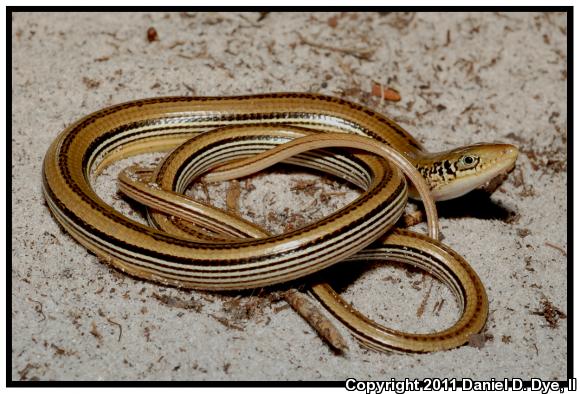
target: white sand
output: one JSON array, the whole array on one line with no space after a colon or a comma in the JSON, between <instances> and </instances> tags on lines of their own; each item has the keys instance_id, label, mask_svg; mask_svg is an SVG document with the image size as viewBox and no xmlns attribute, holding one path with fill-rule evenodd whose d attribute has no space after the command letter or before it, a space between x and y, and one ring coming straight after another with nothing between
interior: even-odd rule
<instances>
[{"instance_id":1,"label":"white sand","mask_svg":"<svg viewBox=\"0 0 580 394\"><path fill-rule=\"evenodd\" d=\"M555 328L534 311L544 310L543 300L566 313L567 257L552 245L567 249L566 82L566 16L554 14L346 14L270 14L258 23L258 14L17 14L13 16L12 213L12 379L54 380L242 380L326 380L442 377L566 379L567 319L555 319ZM230 95L274 91L311 91L343 96L391 116L434 151L476 142L501 141L517 144L522 150L516 170L491 198L473 199L442 205L444 241L465 257L477 271L489 292L490 314L481 348L466 346L451 351L422 355L383 354L363 349L340 327L351 347L347 356L336 356L295 312L269 300L266 293L218 295L167 288L125 276L100 262L59 228L43 201L41 190L42 159L51 141L67 125L83 115L112 104L138 98L167 95ZM343 294L368 315L393 327L424 332L450 325L458 308L447 290L419 272L384 266L369 270ZM292 190L303 179L319 179L305 173L277 170L242 185L241 211L260 224L269 221L279 232L289 220L301 223L330 212L357 195L351 188L318 182L303 192ZM399 103L383 102L368 95L374 80L399 90L403 99ZM301 43L297 31L310 42L350 49L372 49L370 60ZM115 168L97 182L99 191L122 210L124 203L113 198ZM158 31L159 41L148 43L145 33L150 26ZM188 302L171 306L158 300L165 295ZM210 189L211 198L219 201L220 187ZM319 196L328 192L337 192L324 204Z\"/></svg>"}]
</instances>

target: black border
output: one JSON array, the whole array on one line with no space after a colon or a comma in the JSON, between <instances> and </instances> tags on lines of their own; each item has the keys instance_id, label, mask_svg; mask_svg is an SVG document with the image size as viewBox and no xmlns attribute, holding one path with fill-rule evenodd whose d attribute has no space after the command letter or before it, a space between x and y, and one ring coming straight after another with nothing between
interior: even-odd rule
<instances>
[{"instance_id":1,"label":"black border","mask_svg":"<svg viewBox=\"0 0 580 394\"><path fill-rule=\"evenodd\" d=\"M574 324L574 271L573 235L574 231L573 214L574 209L573 202L574 197L573 186L573 179L574 155L568 147L573 146L574 124L573 120L574 114L574 87L573 70L574 38L573 7L569 7L567 14L567 72L567 111L568 115L567 134L568 139L567 153L569 164L568 170L570 175L567 182L568 192L567 201L568 217L567 222L568 236L567 259L567 293L568 303L567 314L568 318L567 335L568 340L567 359L567 375L568 379L573 378L574 371L573 367L574 363L574 334L573 330ZM572 243L569 242L572 238Z\"/></svg>"},{"instance_id":2,"label":"black border","mask_svg":"<svg viewBox=\"0 0 580 394\"><path fill-rule=\"evenodd\" d=\"M11 66L6 72L6 94L7 112L6 121L7 171L6 178L10 194L6 195L7 205L6 212L12 212L12 187L11 180L12 158L12 125L10 121L12 112L12 12L85 12L89 11L106 12L153 11L173 12L180 11L233 11L237 12L292 11L308 12L319 11L356 11L361 12L382 11L460 12L469 11L488 12L492 11L515 12L567 12L567 93L568 101L567 105L568 119L567 131L573 130L573 11L573 6L516 6L493 7L489 6L479 7L454 6L434 7L357 7L353 6L341 7L233 7L199 6L195 7L149 6L138 7L123 6L6 6L6 64ZM6 383L7 387L344 387L345 382L341 381L106 381L102 382L90 381L26 381L12 380L12 284L11 280L12 254L12 232L7 219L6 276ZM568 308L567 312L568 320L567 332L568 338L567 367L567 378L572 380L574 371L573 350L574 337L573 332L574 323L573 298L573 245L568 241L567 254L567 272L569 278L567 284ZM572 176L568 180L568 192L567 207L569 214L568 219L573 217L573 157L567 149L570 166L568 170ZM567 225L569 237L573 239L573 222L569 219ZM568 133L568 146L573 146L573 133ZM558 381L560 388L568 388L568 381ZM531 388L531 381L524 381L524 387Z\"/></svg>"}]
</instances>

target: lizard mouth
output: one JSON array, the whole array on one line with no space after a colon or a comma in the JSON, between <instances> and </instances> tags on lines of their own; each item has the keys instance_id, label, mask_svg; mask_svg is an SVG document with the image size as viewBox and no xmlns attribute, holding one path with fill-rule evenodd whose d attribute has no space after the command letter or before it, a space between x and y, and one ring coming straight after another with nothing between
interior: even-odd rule
<instances>
[{"instance_id":1,"label":"lizard mouth","mask_svg":"<svg viewBox=\"0 0 580 394\"><path fill-rule=\"evenodd\" d=\"M500 186L508 177L510 173L514 171L515 167L515 161L512 166L505 171L492 178L480 186L475 189L477 190L481 190L487 193L491 194L497 190Z\"/></svg>"}]
</instances>

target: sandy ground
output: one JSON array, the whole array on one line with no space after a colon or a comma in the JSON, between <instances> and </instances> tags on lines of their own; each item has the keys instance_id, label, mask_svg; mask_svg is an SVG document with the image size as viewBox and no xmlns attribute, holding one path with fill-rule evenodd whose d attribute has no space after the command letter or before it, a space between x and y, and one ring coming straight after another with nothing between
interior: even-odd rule
<instances>
[{"instance_id":1,"label":"sandy ground","mask_svg":"<svg viewBox=\"0 0 580 394\"><path fill-rule=\"evenodd\" d=\"M551 14L376 14L237 14L13 14L12 25L12 312L12 380L324 380L444 377L565 379L567 351L567 229L567 84L566 15ZM41 194L41 165L49 144L66 125L86 114L109 105L138 98L169 95L230 95L276 91L311 91L339 96L362 103L393 118L433 151L481 141L502 141L518 145L522 151L515 171L493 196L471 195L451 203L440 204L445 242L468 259L485 284L491 305L488 323L480 340L451 351L422 355L383 354L361 348L342 326L338 326L351 348L346 355L336 355L298 315L264 290L241 294L216 294L168 288L128 277L100 262L60 228L50 214ZM378 321L396 328L426 332L451 324L458 309L447 289L420 272L398 267L382 266L355 273L343 296ZM266 174L240 182L239 210L247 217L278 231L303 224L336 210L358 193L341 182L280 166ZM118 209L134 212L134 208L116 194L115 176L120 164L98 179L95 188ZM370 95L373 80L400 91L401 102L382 101ZM220 205L231 186L219 185L193 190L202 199ZM149 43L146 31L154 26L159 39Z\"/></svg>"}]
</instances>

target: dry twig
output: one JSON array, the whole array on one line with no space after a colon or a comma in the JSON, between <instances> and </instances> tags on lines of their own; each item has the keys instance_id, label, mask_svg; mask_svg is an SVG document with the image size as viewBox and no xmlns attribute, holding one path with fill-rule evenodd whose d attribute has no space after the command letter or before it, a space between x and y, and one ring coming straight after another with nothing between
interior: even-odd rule
<instances>
[{"instance_id":1,"label":"dry twig","mask_svg":"<svg viewBox=\"0 0 580 394\"><path fill-rule=\"evenodd\" d=\"M172 307L184 309L192 309L196 312L200 312L204 306L201 303L193 299L187 301L180 299L176 297L172 297L167 295L161 295L153 292L152 296L162 303Z\"/></svg>"},{"instance_id":2,"label":"dry twig","mask_svg":"<svg viewBox=\"0 0 580 394\"><path fill-rule=\"evenodd\" d=\"M415 225L419 224L425 221L425 217L423 211L418 210L413 212L409 213L411 214L406 214L398 221L401 222L404 227L411 227Z\"/></svg>"},{"instance_id":3,"label":"dry twig","mask_svg":"<svg viewBox=\"0 0 580 394\"><path fill-rule=\"evenodd\" d=\"M563 256L567 256L567 252L561 247L556 245L549 242L545 242L545 245L549 247L553 248L561 252Z\"/></svg>"},{"instance_id":4,"label":"dry twig","mask_svg":"<svg viewBox=\"0 0 580 394\"><path fill-rule=\"evenodd\" d=\"M324 340L334 349L343 353L348 350L348 345L340 333L329 319L324 316L308 298L308 297L294 288L283 293L283 297L285 301L313 327L323 340Z\"/></svg>"},{"instance_id":5,"label":"dry twig","mask_svg":"<svg viewBox=\"0 0 580 394\"><path fill-rule=\"evenodd\" d=\"M375 53L376 49L374 48L367 48L363 49L355 48L345 48L337 47L311 41L307 39L299 33L297 33L300 39L301 44L310 46L316 48L337 52L353 56L362 60L370 60L371 56Z\"/></svg>"}]
</instances>

